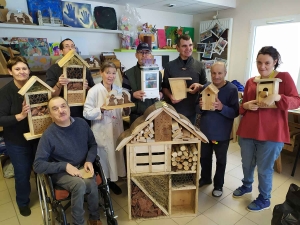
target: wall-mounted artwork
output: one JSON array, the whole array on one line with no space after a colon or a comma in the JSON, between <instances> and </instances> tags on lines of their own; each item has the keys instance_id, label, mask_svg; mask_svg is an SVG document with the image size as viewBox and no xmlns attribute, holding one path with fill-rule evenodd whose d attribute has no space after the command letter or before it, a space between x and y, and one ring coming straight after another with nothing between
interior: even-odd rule
<instances>
[{"instance_id":1,"label":"wall-mounted artwork","mask_svg":"<svg viewBox=\"0 0 300 225\"><path fill-rule=\"evenodd\" d=\"M50 55L53 56L58 56L60 55L60 51L59 46L60 42L56 42L52 43L49 43L49 47Z\"/></svg>"},{"instance_id":2,"label":"wall-mounted artwork","mask_svg":"<svg viewBox=\"0 0 300 225\"><path fill-rule=\"evenodd\" d=\"M18 39L19 43L20 53L22 56L49 56L49 48L48 43L46 38L23 38L19 37Z\"/></svg>"},{"instance_id":3,"label":"wall-mounted artwork","mask_svg":"<svg viewBox=\"0 0 300 225\"><path fill-rule=\"evenodd\" d=\"M194 41L194 28L190 27L181 27L169 26L165 26L166 39L171 39L171 45L176 45L177 41L179 36L183 34L187 34L191 36L192 41Z\"/></svg>"},{"instance_id":4,"label":"wall-mounted artwork","mask_svg":"<svg viewBox=\"0 0 300 225\"><path fill-rule=\"evenodd\" d=\"M51 60L50 56L29 56L27 57L26 58L28 63L31 71L45 71L50 68L51 64Z\"/></svg>"},{"instance_id":5,"label":"wall-mounted artwork","mask_svg":"<svg viewBox=\"0 0 300 225\"><path fill-rule=\"evenodd\" d=\"M33 23L38 24L38 19L37 14L38 10L40 10L43 17L50 17L49 11L49 7L50 8L52 12L52 16L55 19L62 21L63 17L62 14L61 1L59 0L27 0L27 2L29 14L32 18L33 19Z\"/></svg>"},{"instance_id":6,"label":"wall-mounted artwork","mask_svg":"<svg viewBox=\"0 0 300 225\"><path fill-rule=\"evenodd\" d=\"M63 1L62 2L63 22L64 24L72 27L89 28L93 28L93 20L91 6L90 4L77 3L73 2Z\"/></svg>"}]
</instances>

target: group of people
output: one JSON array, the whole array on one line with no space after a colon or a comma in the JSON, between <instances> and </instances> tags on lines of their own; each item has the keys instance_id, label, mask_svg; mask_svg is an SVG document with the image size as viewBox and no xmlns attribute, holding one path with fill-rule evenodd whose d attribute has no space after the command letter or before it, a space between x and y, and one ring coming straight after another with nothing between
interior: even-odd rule
<instances>
[{"instance_id":1,"label":"group of people","mask_svg":"<svg viewBox=\"0 0 300 225\"><path fill-rule=\"evenodd\" d=\"M259 190L260 194L247 208L252 211L259 211L269 207L271 197L273 165L280 153L284 142L289 142L289 133L287 119L287 110L296 108L300 106L300 99L294 83L290 75L286 72L280 72L276 70L281 62L280 55L274 47L268 46L261 49L257 56L257 68L260 75L257 79L280 78L279 94L271 94L261 102L256 101L256 84L252 77L246 83L243 101L239 104L237 88L225 79L227 73L226 66L223 62L216 62L211 68L211 81L219 90L218 95L213 103L214 111L202 110L202 99L201 92L210 84L207 80L204 65L192 57L193 44L189 35L184 34L178 38L177 47L179 54L178 58L168 63L164 70L164 78L160 72L160 99L143 99L145 94L141 89L141 67L144 61L152 57L151 49L147 43L140 43L136 50L137 64L124 73L122 87L128 90L135 105L130 111L130 123L132 124L149 106L163 98L194 124L197 112L201 114L200 129L208 138L209 143L201 143L201 177L199 181L199 187L212 183L212 157L214 151L216 156L216 170L213 180L214 188L211 194L215 197L220 197L223 192L224 178L230 135L234 118L241 113L242 117L238 131L244 177L242 181L243 185L233 192L233 197L239 197L251 193L254 169L258 167ZM102 82L95 85L89 70L87 70L84 88L88 90L84 106L77 106L69 107L67 101L63 97L63 86L68 84L68 80L63 74L62 68L55 64L50 67L46 74L46 81L55 91L48 103L49 114L53 122L44 133L40 140L26 141L22 134L29 131L27 116L30 109L18 92L27 82L30 72L28 64L24 58L19 55L10 59L6 67L14 79L0 90L0 125L4 128L3 132L8 153L15 170L15 179L16 199L21 215L29 216L31 212L29 207L30 181L30 174L33 166L35 173L51 174L54 183L70 191L71 195L71 208L73 224L84 224L83 210L84 194L87 194L87 200L89 212L89 224L101 225L99 211L97 186L92 165L98 154L105 174L110 180L109 187L116 195L123 192L115 182L121 177L126 177L126 172L123 151L115 152L116 140L123 130L122 109L106 110L102 108L109 93L113 90L121 88L114 85L117 69L113 63L103 63L100 70ZM187 82L190 91L187 94L187 98L179 100L173 97L168 78L191 77ZM63 55L67 54L71 49L75 49L75 43L70 39L65 39L60 44L60 50ZM81 167L92 175L92 179L82 179L80 171ZM265 108L275 102L277 108Z\"/></svg>"}]
</instances>

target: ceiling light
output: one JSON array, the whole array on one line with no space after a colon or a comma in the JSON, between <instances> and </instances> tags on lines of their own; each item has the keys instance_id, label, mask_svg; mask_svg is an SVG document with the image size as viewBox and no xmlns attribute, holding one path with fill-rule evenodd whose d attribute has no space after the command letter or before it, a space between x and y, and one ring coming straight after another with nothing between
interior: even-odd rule
<instances>
[{"instance_id":1,"label":"ceiling light","mask_svg":"<svg viewBox=\"0 0 300 225\"><path fill-rule=\"evenodd\" d=\"M171 3L167 6L169 7L173 7L177 5L175 4L174 4Z\"/></svg>"}]
</instances>

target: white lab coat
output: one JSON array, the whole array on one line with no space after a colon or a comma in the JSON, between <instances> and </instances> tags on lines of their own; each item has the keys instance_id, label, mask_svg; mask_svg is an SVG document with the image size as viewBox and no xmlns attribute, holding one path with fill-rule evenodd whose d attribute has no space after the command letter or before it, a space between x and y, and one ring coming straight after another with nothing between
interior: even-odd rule
<instances>
[{"instance_id":1,"label":"white lab coat","mask_svg":"<svg viewBox=\"0 0 300 225\"><path fill-rule=\"evenodd\" d=\"M86 119L91 120L91 128L93 132L98 146L97 148L99 157L100 157L100 162L103 168L106 177L111 179L111 181L118 181L118 176L122 177L126 176L125 164L124 160L123 151L125 150L116 151L116 141L120 134L124 131L122 117L122 110L118 109L105 111L102 114L100 107L106 104L106 99L109 94L105 87L100 82L91 88L88 92L84 107L83 115ZM119 87L113 84L113 89L119 89Z\"/></svg>"}]
</instances>

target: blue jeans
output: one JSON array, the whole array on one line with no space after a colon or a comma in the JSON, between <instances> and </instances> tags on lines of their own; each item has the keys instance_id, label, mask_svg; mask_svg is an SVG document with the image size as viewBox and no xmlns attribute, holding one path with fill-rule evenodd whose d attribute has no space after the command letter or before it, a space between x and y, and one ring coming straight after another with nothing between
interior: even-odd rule
<instances>
[{"instance_id":1,"label":"blue jeans","mask_svg":"<svg viewBox=\"0 0 300 225\"><path fill-rule=\"evenodd\" d=\"M278 157L281 151L283 146L283 142L261 141L253 139L250 139L239 137L239 144L241 148L242 164L244 177L242 181L244 186L251 187L254 180L253 176L255 167L257 164L258 172L258 178L259 184L258 188L261 195L266 199L270 199L271 197L272 186L273 170L274 162Z\"/></svg>"},{"instance_id":2,"label":"blue jeans","mask_svg":"<svg viewBox=\"0 0 300 225\"><path fill-rule=\"evenodd\" d=\"M79 177L74 177L66 173L59 173L51 175L53 182L59 186L67 190L71 193L71 210L72 220L73 220L72 224L77 225L84 225L84 210L83 206L84 202L84 195L87 194L87 201L89 213L89 219L94 220L100 220L100 215L99 208L98 187L96 182L95 177L87 179L83 179Z\"/></svg>"},{"instance_id":3,"label":"blue jeans","mask_svg":"<svg viewBox=\"0 0 300 225\"><path fill-rule=\"evenodd\" d=\"M14 168L15 180L16 201L18 206L21 207L28 206L30 201L29 197L31 190L30 180L30 176L35 155L37 147L37 142L30 142L27 147L15 145L7 141L6 144L7 152Z\"/></svg>"}]
</instances>

